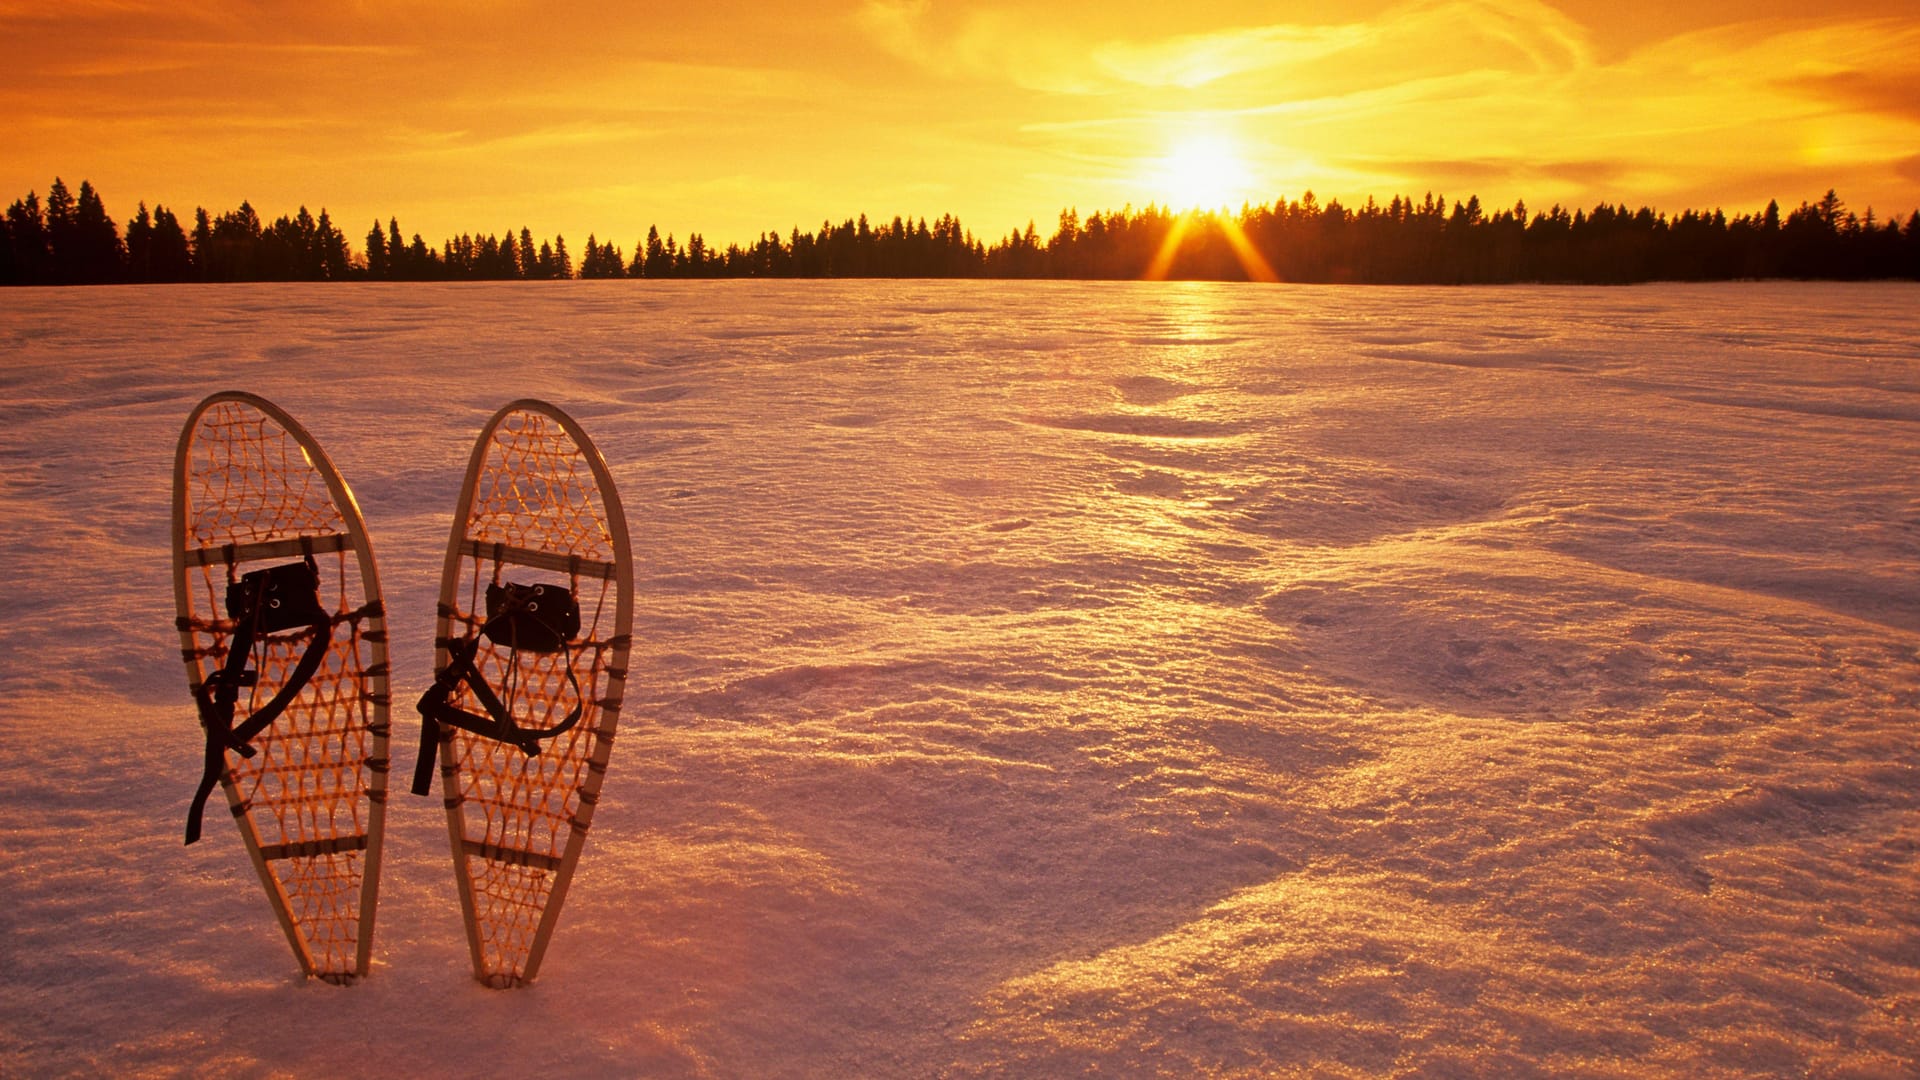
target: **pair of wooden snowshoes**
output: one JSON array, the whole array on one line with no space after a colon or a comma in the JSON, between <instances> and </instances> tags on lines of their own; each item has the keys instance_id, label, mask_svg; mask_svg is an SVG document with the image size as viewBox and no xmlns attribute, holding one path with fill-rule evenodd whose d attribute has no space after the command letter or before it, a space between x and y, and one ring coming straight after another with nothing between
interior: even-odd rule
<instances>
[{"instance_id":1,"label":"pair of wooden snowshoes","mask_svg":"<svg viewBox=\"0 0 1920 1080\"><path fill-rule=\"evenodd\" d=\"M189 682L206 736L204 773L189 816L187 843L198 839L202 807L215 786L223 789L252 863L305 973L335 983L351 982L369 970L384 827L391 730L386 621L372 548L355 497L311 434L276 405L250 394L223 391L198 404L187 421L175 458L173 529L177 621ZM602 456L573 419L544 402L519 399L493 414L476 442L456 509L439 595L434 683L420 699L423 727L413 790L427 795L438 763L458 888L475 975L490 987L522 986L536 976L589 828L609 759L628 666L633 587L629 538L614 483Z\"/></svg>"}]
</instances>

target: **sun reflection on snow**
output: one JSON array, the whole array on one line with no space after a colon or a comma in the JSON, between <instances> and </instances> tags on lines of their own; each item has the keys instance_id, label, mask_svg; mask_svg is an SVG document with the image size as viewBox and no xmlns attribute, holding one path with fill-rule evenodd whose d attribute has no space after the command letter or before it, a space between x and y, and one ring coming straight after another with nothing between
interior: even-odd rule
<instances>
[{"instance_id":1,"label":"sun reflection on snow","mask_svg":"<svg viewBox=\"0 0 1920 1080\"><path fill-rule=\"evenodd\" d=\"M1220 323L1220 315L1216 304L1212 302L1205 283L1190 282L1184 283L1170 291L1166 314L1170 322L1174 323L1178 336L1184 340L1195 341L1211 339L1217 334ZM1186 351L1175 351L1162 359L1185 359L1194 355ZM1191 365L1181 364L1183 371Z\"/></svg>"}]
</instances>

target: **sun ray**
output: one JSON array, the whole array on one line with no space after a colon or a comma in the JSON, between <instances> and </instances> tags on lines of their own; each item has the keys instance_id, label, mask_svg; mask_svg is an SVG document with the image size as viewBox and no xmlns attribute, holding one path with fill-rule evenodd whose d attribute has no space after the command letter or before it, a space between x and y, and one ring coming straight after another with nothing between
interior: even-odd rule
<instances>
[{"instance_id":1,"label":"sun ray","mask_svg":"<svg viewBox=\"0 0 1920 1080\"><path fill-rule=\"evenodd\" d=\"M1142 280L1158 281L1167 279L1189 232L1197 227L1218 229L1229 245L1248 280L1267 283L1279 282L1281 278L1245 232L1239 221L1224 213L1189 211L1177 216L1142 275Z\"/></svg>"},{"instance_id":2,"label":"sun ray","mask_svg":"<svg viewBox=\"0 0 1920 1080\"><path fill-rule=\"evenodd\" d=\"M1243 270L1251 281L1274 283L1280 280L1279 275L1248 237L1238 221L1226 215L1218 215L1214 219L1231 246Z\"/></svg>"},{"instance_id":3,"label":"sun ray","mask_svg":"<svg viewBox=\"0 0 1920 1080\"><path fill-rule=\"evenodd\" d=\"M1189 213L1178 216L1143 275L1143 280L1158 281L1166 279L1194 214Z\"/></svg>"}]
</instances>

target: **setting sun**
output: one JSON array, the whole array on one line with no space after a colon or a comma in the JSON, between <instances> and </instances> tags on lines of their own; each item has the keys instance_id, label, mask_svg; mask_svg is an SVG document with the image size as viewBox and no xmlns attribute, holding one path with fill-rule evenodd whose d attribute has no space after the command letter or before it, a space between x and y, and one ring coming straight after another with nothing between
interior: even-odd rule
<instances>
[{"instance_id":1,"label":"setting sun","mask_svg":"<svg viewBox=\"0 0 1920 1080\"><path fill-rule=\"evenodd\" d=\"M1164 199L1172 210L1214 210L1248 199L1254 185L1250 171L1235 144L1223 135L1188 135L1176 143L1160 164L1155 183L1155 195Z\"/></svg>"}]
</instances>

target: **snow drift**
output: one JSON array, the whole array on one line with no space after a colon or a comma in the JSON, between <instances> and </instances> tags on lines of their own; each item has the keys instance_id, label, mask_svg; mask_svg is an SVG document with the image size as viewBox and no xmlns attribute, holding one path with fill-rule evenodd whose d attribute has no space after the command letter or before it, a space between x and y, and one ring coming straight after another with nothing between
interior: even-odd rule
<instances>
[{"instance_id":1,"label":"snow drift","mask_svg":"<svg viewBox=\"0 0 1920 1080\"><path fill-rule=\"evenodd\" d=\"M1894 1076L1920 1071L1920 287L1795 285L1451 290L1094 283L618 283L547 286L271 286L10 291L0 295L0 540L9 606L1 665L0 1071L10 1075L1148 1075ZM199 742L171 631L166 470L190 406L213 388L250 389L289 409L323 442L362 502L389 595L397 704L430 682L433 593L464 456L483 418L510 397L547 397L586 424L619 478L641 571L633 679L595 831L538 985L488 992L469 977L438 802L394 796L373 976L351 989L302 982L231 831L179 847ZM411 715L396 707L395 776L411 770Z\"/></svg>"}]
</instances>

